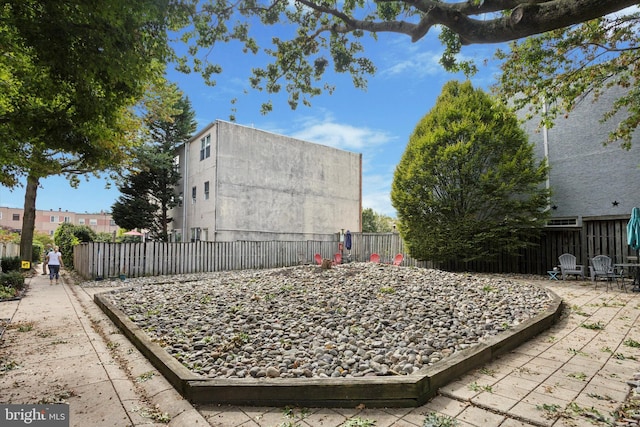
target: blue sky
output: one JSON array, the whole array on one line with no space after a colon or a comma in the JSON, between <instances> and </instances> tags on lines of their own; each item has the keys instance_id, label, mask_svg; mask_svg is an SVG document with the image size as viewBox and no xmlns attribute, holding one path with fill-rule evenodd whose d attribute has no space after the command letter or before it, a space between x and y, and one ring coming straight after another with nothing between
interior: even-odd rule
<instances>
[{"instance_id":1,"label":"blue sky","mask_svg":"<svg viewBox=\"0 0 640 427\"><path fill-rule=\"evenodd\" d=\"M394 170L418 121L432 108L445 82L454 79L462 80L463 76L446 73L438 63L443 48L440 44L436 33L432 31L418 43L412 43L406 35L379 34L377 42L366 36L366 56L373 60L378 72L369 79L368 88L364 90L354 88L349 75L327 74L325 81L337 87L332 95L324 94L311 99L312 107L300 106L293 112L286 101L286 93L272 97L274 110L266 115L260 115L260 105L268 99L268 94L250 90L248 79L252 67L265 65L259 58L230 47L212 50L209 57L220 58L224 69L214 87L207 86L198 74L185 75L172 70L167 74L191 100L198 124L198 130L216 119L228 120L233 108L237 123L280 134L363 154L363 207L394 217L395 213L390 201L390 192ZM94 178L82 180L79 189L72 189L64 178L55 177L42 180L36 203L36 209L87 212L109 211L119 195L117 188L105 189L106 181ZM475 59L481 71L472 80L474 86L489 89L498 70L495 60L485 65L483 60L491 59L497 45L475 45L464 48L462 54ZM0 206L21 208L24 204L24 188L8 189L0 186ZM231 101L235 97L238 101L232 108Z\"/></svg>"}]
</instances>

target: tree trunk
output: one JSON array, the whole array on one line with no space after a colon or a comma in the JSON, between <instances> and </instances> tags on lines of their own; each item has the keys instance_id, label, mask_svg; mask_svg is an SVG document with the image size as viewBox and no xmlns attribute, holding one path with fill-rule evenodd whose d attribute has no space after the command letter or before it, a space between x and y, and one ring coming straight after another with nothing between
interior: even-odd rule
<instances>
[{"instance_id":1,"label":"tree trunk","mask_svg":"<svg viewBox=\"0 0 640 427\"><path fill-rule=\"evenodd\" d=\"M27 178L27 182L25 194L23 218L20 246L20 252L21 260L32 262L32 249L35 226L36 208L36 201L37 191L39 184L39 178L30 174Z\"/></svg>"}]
</instances>

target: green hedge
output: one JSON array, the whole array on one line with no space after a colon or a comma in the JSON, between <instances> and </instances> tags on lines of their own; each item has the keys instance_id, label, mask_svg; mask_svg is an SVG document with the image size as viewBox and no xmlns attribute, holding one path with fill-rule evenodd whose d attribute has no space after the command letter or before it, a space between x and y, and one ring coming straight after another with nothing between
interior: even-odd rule
<instances>
[{"instance_id":1,"label":"green hedge","mask_svg":"<svg viewBox=\"0 0 640 427\"><path fill-rule=\"evenodd\" d=\"M0 273L0 285L7 287L11 287L19 291L23 289L25 284L25 278L22 273L13 271L15 272L4 273Z\"/></svg>"},{"instance_id":2,"label":"green hedge","mask_svg":"<svg viewBox=\"0 0 640 427\"><path fill-rule=\"evenodd\" d=\"M20 272L22 264L20 257L16 256L17 257L5 257L0 260L0 268L3 273L7 273L15 271Z\"/></svg>"},{"instance_id":3,"label":"green hedge","mask_svg":"<svg viewBox=\"0 0 640 427\"><path fill-rule=\"evenodd\" d=\"M22 289L24 289L25 283L25 278L22 273L15 271L7 273L0 273L0 300L12 298L17 296Z\"/></svg>"}]
</instances>

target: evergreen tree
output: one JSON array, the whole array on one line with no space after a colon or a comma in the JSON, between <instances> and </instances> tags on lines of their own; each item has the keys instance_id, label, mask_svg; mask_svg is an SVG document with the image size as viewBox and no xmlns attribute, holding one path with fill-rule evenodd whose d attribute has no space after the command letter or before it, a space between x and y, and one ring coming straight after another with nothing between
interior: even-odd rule
<instances>
[{"instance_id":1,"label":"evergreen tree","mask_svg":"<svg viewBox=\"0 0 640 427\"><path fill-rule=\"evenodd\" d=\"M168 116L152 110L146 114L145 123L148 128L150 141L138 149L132 168L118 187L122 194L112 207L112 215L118 226L127 229L139 228L148 230L152 239L168 242L168 226L172 219L168 215L168 211L176 206L175 188L181 178L174 161L176 148L187 141L196 128L195 115L188 98L181 97L171 106L171 110ZM179 93L175 86L170 90Z\"/></svg>"},{"instance_id":2,"label":"evergreen tree","mask_svg":"<svg viewBox=\"0 0 640 427\"><path fill-rule=\"evenodd\" d=\"M398 213L398 228L414 258L433 261L490 259L501 253L513 253L530 244L532 237L538 235L547 218L546 208L550 192L542 186L549 170L545 160L537 164L533 149L514 114L480 90L474 89L470 83L449 82L445 86L434 107L418 124L396 169L391 194L392 202Z\"/></svg>"}]
</instances>

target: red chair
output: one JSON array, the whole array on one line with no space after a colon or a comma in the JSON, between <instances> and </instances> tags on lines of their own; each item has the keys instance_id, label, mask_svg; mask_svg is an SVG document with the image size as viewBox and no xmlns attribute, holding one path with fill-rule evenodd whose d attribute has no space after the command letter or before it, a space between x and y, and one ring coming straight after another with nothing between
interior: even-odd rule
<instances>
[{"instance_id":1,"label":"red chair","mask_svg":"<svg viewBox=\"0 0 640 427\"><path fill-rule=\"evenodd\" d=\"M402 263L404 256L403 258L403 254L397 254L394 259L393 264L394 266L398 266Z\"/></svg>"},{"instance_id":2,"label":"red chair","mask_svg":"<svg viewBox=\"0 0 640 427\"><path fill-rule=\"evenodd\" d=\"M380 261L380 256L376 253L372 253L370 257L370 262L377 263L381 262Z\"/></svg>"},{"instance_id":3,"label":"red chair","mask_svg":"<svg viewBox=\"0 0 640 427\"><path fill-rule=\"evenodd\" d=\"M314 256L314 259L317 264L320 265L322 264L322 259L321 255L316 253Z\"/></svg>"},{"instance_id":4,"label":"red chair","mask_svg":"<svg viewBox=\"0 0 640 427\"><path fill-rule=\"evenodd\" d=\"M342 260L342 254L340 253L336 253L334 256L333 263L334 265L341 264Z\"/></svg>"}]
</instances>

